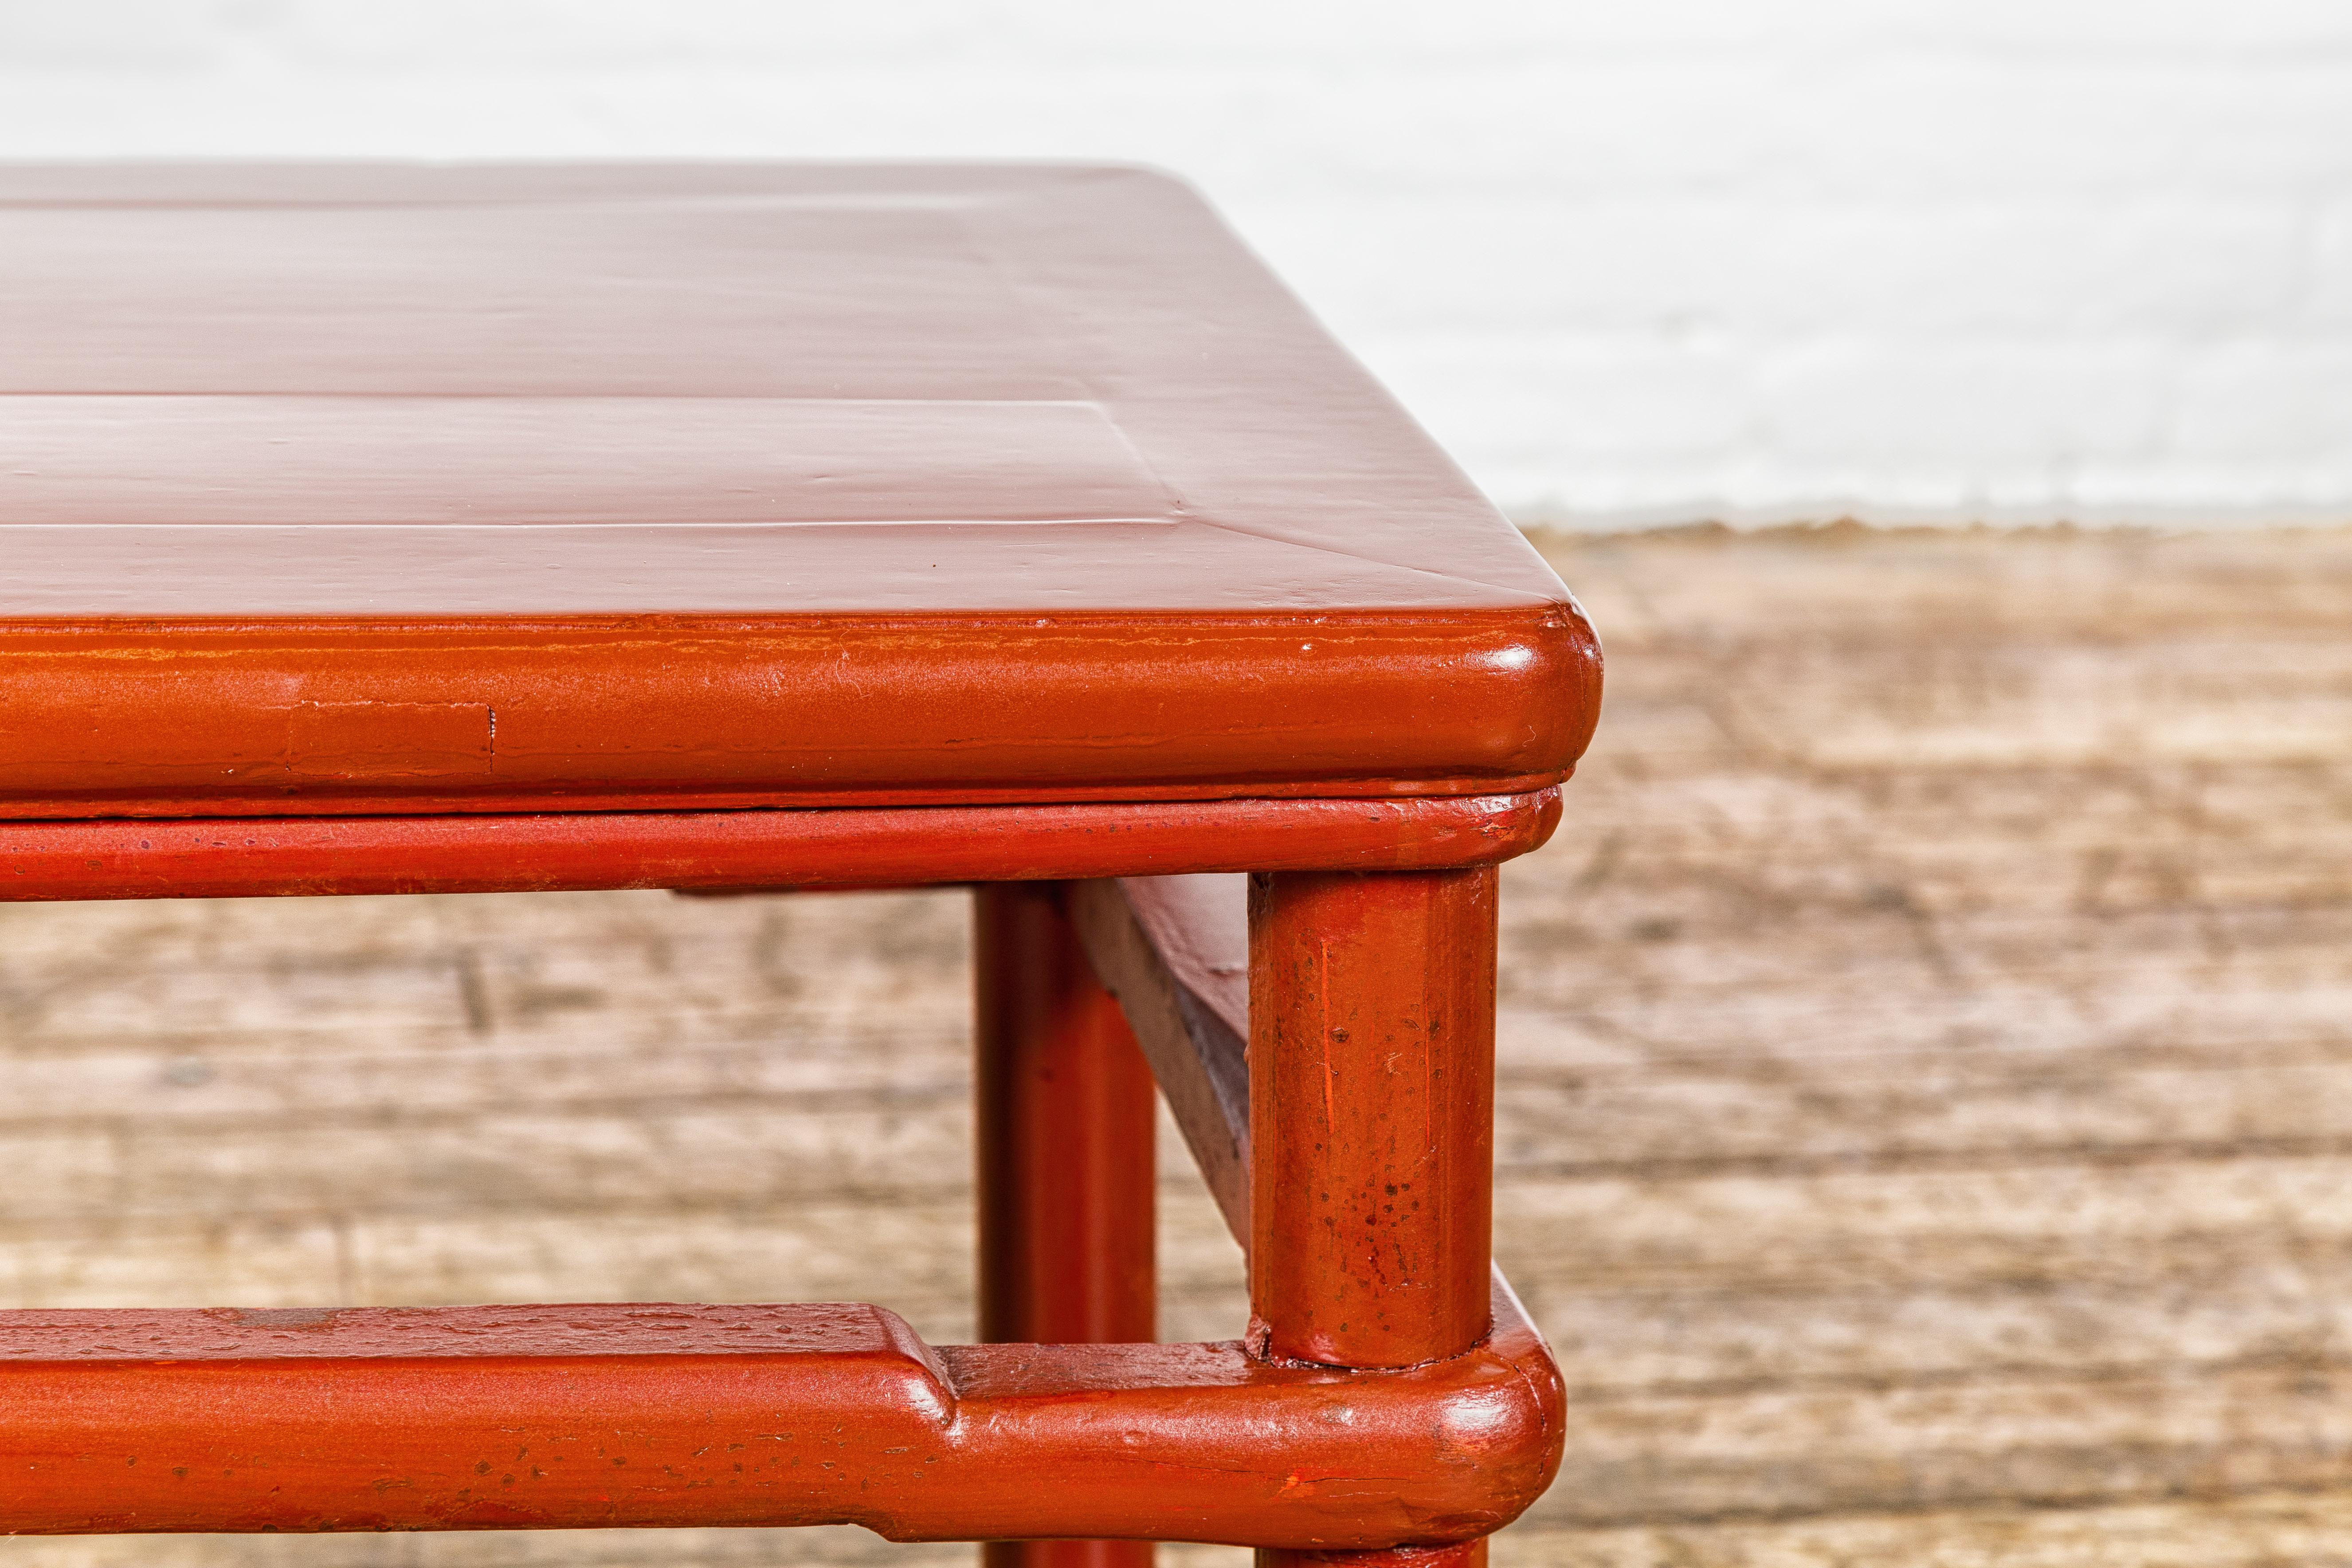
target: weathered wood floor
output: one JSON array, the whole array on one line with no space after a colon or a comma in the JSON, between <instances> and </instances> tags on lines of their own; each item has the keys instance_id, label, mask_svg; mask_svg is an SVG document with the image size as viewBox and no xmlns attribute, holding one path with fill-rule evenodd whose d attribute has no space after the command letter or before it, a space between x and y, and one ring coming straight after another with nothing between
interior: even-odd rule
<instances>
[{"instance_id":1,"label":"weathered wood floor","mask_svg":"<svg viewBox=\"0 0 2352 1568\"><path fill-rule=\"evenodd\" d=\"M1834 535L1559 541L1553 551L1609 639L1610 707L1558 840L1507 874L1498 1250L1553 1338L1579 1410L1560 1484L1496 1549L1500 1564L2352 1564L2352 537ZM877 1300L941 1340L970 1333L964 900L956 894L698 901L630 894L0 908L0 1305L295 1304L586 1299ZM0 1542L0 1568L74 1563L283 1565L962 1563L966 1548L898 1548L851 1531ZM1168 1138L1165 1333L1222 1338L1240 1324L1238 1260Z\"/></svg>"}]
</instances>

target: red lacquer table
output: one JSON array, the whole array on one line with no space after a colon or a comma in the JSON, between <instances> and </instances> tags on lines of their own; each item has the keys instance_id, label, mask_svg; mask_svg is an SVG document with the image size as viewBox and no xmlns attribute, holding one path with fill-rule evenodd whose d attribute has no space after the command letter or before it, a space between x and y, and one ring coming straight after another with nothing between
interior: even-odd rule
<instances>
[{"instance_id":1,"label":"red lacquer table","mask_svg":"<svg viewBox=\"0 0 2352 1568\"><path fill-rule=\"evenodd\" d=\"M1003 1563L1137 1563L1153 1538L1254 1544L1265 1562L1468 1563L1548 1482L1561 1447L1561 1388L1547 1352L1489 1265L1496 864L1542 842L1598 710L1597 647L1558 579L1412 423L1180 185L1125 169L650 166L16 168L0 184L0 897L26 900L614 888L720 889L976 885L983 1345L931 1348L881 1307L676 1305L0 1313L0 1531L54 1532L860 1523L896 1539L984 1539ZM1249 1260L1252 1320L1231 1343L1153 1344L1151 1099L1156 1078Z\"/></svg>"}]
</instances>

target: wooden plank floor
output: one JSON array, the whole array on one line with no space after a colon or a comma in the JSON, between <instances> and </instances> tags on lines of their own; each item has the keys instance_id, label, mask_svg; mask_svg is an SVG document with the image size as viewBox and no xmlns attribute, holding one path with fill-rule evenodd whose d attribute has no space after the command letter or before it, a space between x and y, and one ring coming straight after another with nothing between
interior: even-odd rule
<instances>
[{"instance_id":1,"label":"wooden plank floor","mask_svg":"<svg viewBox=\"0 0 2352 1568\"><path fill-rule=\"evenodd\" d=\"M1578 1411L1560 1484L1496 1549L1498 1564L2352 1564L2352 536L1870 534L1850 531L1552 541L1610 644L1608 714L1555 844L1507 872L1498 1250L1555 1342ZM0 907L0 1305L379 1303L563 1299L878 1300L940 1340L970 1334L965 901L950 894L694 901L625 894ZM515 1565L967 1562L966 1548L901 1548L843 1531L0 1542L0 1564ZM1167 1334L1222 1338L1241 1323L1239 1263L1171 1138L1166 1141ZM1188 1549L1171 1564L1231 1564L1238 1553Z\"/></svg>"}]
</instances>

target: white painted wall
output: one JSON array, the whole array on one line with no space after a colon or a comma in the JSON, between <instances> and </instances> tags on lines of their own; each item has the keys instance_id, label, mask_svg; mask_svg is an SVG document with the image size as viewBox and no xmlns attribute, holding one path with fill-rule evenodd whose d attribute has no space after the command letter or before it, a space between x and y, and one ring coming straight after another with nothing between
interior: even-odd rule
<instances>
[{"instance_id":1,"label":"white painted wall","mask_svg":"<svg viewBox=\"0 0 2352 1568\"><path fill-rule=\"evenodd\" d=\"M875 0L827 5L744 0L0 0L0 154L1033 156L1147 160L1191 175L1506 504L1523 513L1598 521L1805 518L2352 519L2352 0Z\"/></svg>"}]
</instances>

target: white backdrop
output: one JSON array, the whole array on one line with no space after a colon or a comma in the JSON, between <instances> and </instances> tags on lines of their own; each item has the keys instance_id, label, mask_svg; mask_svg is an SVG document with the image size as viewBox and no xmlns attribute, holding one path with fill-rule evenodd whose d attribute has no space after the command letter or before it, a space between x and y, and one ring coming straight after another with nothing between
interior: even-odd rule
<instances>
[{"instance_id":1,"label":"white backdrop","mask_svg":"<svg viewBox=\"0 0 2352 1568\"><path fill-rule=\"evenodd\" d=\"M1192 177L1507 507L1524 516L1592 522L1785 518L2352 521L2352 5L2344 0L867 0L850 6L715 0L0 0L0 156L182 155L1076 157L1150 161Z\"/></svg>"}]
</instances>

